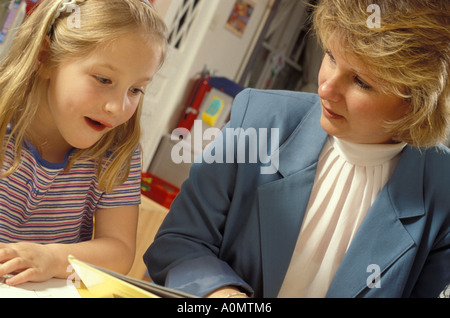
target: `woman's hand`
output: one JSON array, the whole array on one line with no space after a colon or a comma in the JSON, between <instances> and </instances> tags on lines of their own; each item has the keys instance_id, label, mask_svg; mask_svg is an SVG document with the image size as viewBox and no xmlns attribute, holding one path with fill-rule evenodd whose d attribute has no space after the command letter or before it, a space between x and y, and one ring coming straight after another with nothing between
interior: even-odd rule
<instances>
[{"instance_id":1,"label":"woman's hand","mask_svg":"<svg viewBox=\"0 0 450 318\"><path fill-rule=\"evenodd\" d=\"M206 298L248 298L248 296L235 287L228 286L226 287L220 288L206 296Z\"/></svg>"},{"instance_id":2,"label":"woman's hand","mask_svg":"<svg viewBox=\"0 0 450 318\"><path fill-rule=\"evenodd\" d=\"M8 274L13 275L5 281L7 285L15 286L24 283L28 281L39 282L48 280L56 275L56 265L57 261L56 257L46 245L22 242L20 243L0 244L0 277Z\"/></svg>"}]
</instances>

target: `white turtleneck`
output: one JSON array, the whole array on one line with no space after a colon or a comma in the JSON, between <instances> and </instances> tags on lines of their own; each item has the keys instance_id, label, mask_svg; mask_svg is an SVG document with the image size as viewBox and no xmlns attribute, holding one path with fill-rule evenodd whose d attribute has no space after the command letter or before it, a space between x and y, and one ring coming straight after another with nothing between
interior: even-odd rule
<instances>
[{"instance_id":1,"label":"white turtleneck","mask_svg":"<svg viewBox=\"0 0 450 318\"><path fill-rule=\"evenodd\" d=\"M290 264L278 297L324 297L339 266L349 246L361 223L381 190L390 178L406 143L394 144L357 144L344 141L335 137L329 137L320 155L314 184L300 233Z\"/></svg>"}]
</instances>

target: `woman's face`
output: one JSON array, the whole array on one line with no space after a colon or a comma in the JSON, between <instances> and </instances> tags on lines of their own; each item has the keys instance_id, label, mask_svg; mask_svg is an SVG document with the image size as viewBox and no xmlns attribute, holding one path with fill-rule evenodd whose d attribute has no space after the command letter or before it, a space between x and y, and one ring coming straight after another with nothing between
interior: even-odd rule
<instances>
[{"instance_id":1,"label":"woman's face","mask_svg":"<svg viewBox=\"0 0 450 318\"><path fill-rule=\"evenodd\" d=\"M409 109L408 104L401 98L392 94L387 94L381 91L378 79L368 72L364 65L356 56L346 55L340 46L339 38L331 38L328 44L328 48L319 73L319 95L321 99L322 110L321 123L322 128L329 134L350 142L369 144L392 143L392 136L386 133L384 126L385 122L399 119L408 113Z\"/></svg>"}]
</instances>

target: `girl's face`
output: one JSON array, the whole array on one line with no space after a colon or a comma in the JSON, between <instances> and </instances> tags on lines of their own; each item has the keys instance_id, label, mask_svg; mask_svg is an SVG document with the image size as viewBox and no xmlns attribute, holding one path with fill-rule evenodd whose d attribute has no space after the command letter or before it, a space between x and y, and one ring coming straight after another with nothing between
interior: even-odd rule
<instances>
[{"instance_id":1,"label":"girl's face","mask_svg":"<svg viewBox=\"0 0 450 318\"><path fill-rule=\"evenodd\" d=\"M392 136L386 133L384 126L385 122L399 119L408 113L409 109L408 104L401 98L392 94L383 93L380 88L379 81L370 73L366 69L361 61L352 55L344 55L337 38L332 38L329 42L329 48L322 64L319 74L319 95L321 99L322 110L321 123L322 128L329 134L351 142L372 144L393 142Z\"/></svg>"},{"instance_id":2,"label":"girl's face","mask_svg":"<svg viewBox=\"0 0 450 318\"><path fill-rule=\"evenodd\" d=\"M133 116L146 89L159 66L161 53L160 47L141 34L137 33L122 36L107 46L101 46L87 57L68 60L47 73L48 85L48 93L40 104L39 113L40 126L49 141L65 141L68 150L73 147L80 149L85 149L90 147L100 140L103 135L126 122Z\"/></svg>"}]
</instances>

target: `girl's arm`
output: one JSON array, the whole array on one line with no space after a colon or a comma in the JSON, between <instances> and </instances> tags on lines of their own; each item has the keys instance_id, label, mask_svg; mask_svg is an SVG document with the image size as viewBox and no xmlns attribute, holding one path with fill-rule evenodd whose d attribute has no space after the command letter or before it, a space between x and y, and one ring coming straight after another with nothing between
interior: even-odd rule
<instances>
[{"instance_id":1,"label":"girl's arm","mask_svg":"<svg viewBox=\"0 0 450 318\"><path fill-rule=\"evenodd\" d=\"M44 281L53 277L66 278L73 273L69 270L69 264L67 260L68 255L72 255L83 261L118 272L126 274L130 268L134 259L138 211L139 207L136 205L116 208L98 210L95 215L95 238L89 241L73 244L54 244L44 245L28 243L0 244L0 277L15 272L19 273L5 281L10 285L17 285L29 281Z\"/></svg>"}]
</instances>

